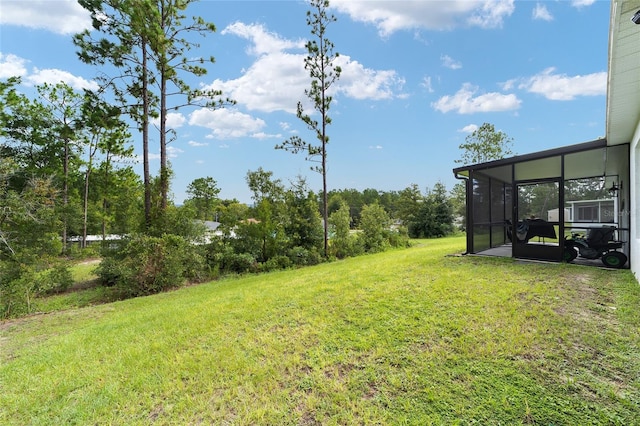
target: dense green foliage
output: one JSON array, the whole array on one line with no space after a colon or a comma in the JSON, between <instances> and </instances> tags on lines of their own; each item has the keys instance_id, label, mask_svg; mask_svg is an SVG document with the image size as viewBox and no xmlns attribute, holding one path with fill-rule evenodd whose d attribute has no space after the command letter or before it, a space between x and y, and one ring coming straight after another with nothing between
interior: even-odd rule
<instances>
[{"instance_id":1,"label":"dense green foliage","mask_svg":"<svg viewBox=\"0 0 640 426\"><path fill-rule=\"evenodd\" d=\"M334 20L327 0L312 0L306 20L313 37L308 41L305 62L311 85L307 93L321 119L317 120L298 106L298 116L314 134L318 142L310 144L294 138L282 148L305 151L320 166L312 168L324 176L321 193L314 192L300 175L289 188L263 168L247 172L247 184L253 195L252 206L233 200L219 200L220 189L213 177L196 178L188 187L184 206L176 205L169 195L172 175L167 156L167 145L177 134L166 126L168 111L191 106L218 108L234 103L216 90L190 88L186 76L203 76L214 58L191 57L189 51L198 47L193 36L204 36L216 30L214 25L198 17L187 23L186 9L197 0L122 1L118 0L78 0L91 15L93 28L72 37L80 61L97 67L99 89L79 91L64 83L35 85L31 98L20 91L21 78L0 79L0 318L33 312L32 299L42 294L65 290L70 283L66 262L70 257L103 257L99 276L105 286L115 287L122 296L134 296L159 292L186 282L233 273L258 272L317 264L324 261L407 246L407 237L445 236L450 232L452 219L445 188L438 184L424 196L412 185L412 204L405 199L405 192L349 189L328 191L326 184L326 151L331 87L342 71L334 62L338 57L325 31ZM154 177L149 167L150 141L159 140L160 168ZM140 139L143 169L141 178L133 169L133 139ZM150 123L158 119L159 138L150 135Z\"/></svg>"},{"instance_id":2,"label":"dense green foliage","mask_svg":"<svg viewBox=\"0 0 640 426\"><path fill-rule=\"evenodd\" d=\"M513 154L511 147L513 143L513 139L503 132L496 130L493 124L485 122L465 138L465 142L458 147L462 150L461 158L455 162L467 165L481 163L504 158Z\"/></svg>"},{"instance_id":3,"label":"dense green foliage","mask_svg":"<svg viewBox=\"0 0 640 426\"><path fill-rule=\"evenodd\" d=\"M156 293L180 286L186 281L200 281L208 276L204 275L205 263L200 247L192 244L183 237L168 234L161 237L138 235L125 242L120 250L114 251L112 255L104 258L96 272L105 285L116 286L120 294L126 297L147 295Z\"/></svg>"}]
</instances>

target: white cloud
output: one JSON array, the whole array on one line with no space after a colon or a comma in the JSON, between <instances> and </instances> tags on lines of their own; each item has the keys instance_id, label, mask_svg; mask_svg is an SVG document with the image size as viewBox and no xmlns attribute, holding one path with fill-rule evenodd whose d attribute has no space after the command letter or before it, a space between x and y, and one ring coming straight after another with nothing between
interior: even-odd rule
<instances>
[{"instance_id":1,"label":"white cloud","mask_svg":"<svg viewBox=\"0 0 640 426\"><path fill-rule=\"evenodd\" d=\"M475 124L470 124L466 126L465 126L461 129L458 130L458 132L463 133L468 133L470 134L477 130L478 130L479 126Z\"/></svg>"},{"instance_id":2,"label":"white cloud","mask_svg":"<svg viewBox=\"0 0 640 426\"><path fill-rule=\"evenodd\" d=\"M93 80L87 80L82 77L76 76L67 71L56 69L42 69L34 68L30 74L26 66L27 60L12 54L4 54L0 52L0 78L21 77L25 85L41 85L46 83L53 85L64 83L76 90L88 89L91 90L97 90L100 86Z\"/></svg>"},{"instance_id":3,"label":"white cloud","mask_svg":"<svg viewBox=\"0 0 640 426\"><path fill-rule=\"evenodd\" d=\"M546 98L552 100L572 100L580 96L595 96L606 95L607 76L607 72L600 72L586 75L568 76L565 74L554 74L555 68L548 68L542 72L527 79L521 82L518 87L532 93L541 94Z\"/></svg>"},{"instance_id":4,"label":"white cloud","mask_svg":"<svg viewBox=\"0 0 640 426\"><path fill-rule=\"evenodd\" d=\"M251 137L257 139L263 140L264 139L275 139L275 138L279 139L283 137L283 135L281 134L270 134L263 132L257 132L253 134L252 133Z\"/></svg>"},{"instance_id":5,"label":"white cloud","mask_svg":"<svg viewBox=\"0 0 640 426\"><path fill-rule=\"evenodd\" d=\"M76 33L91 28L90 13L80 6L76 0L58 0L54 1L48 0L2 0L2 12L0 15L0 25L14 25L47 30L58 34L67 35Z\"/></svg>"},{"instance_id":6,"label":"white cloud","mask_svg":"<svg viewBox=\"0 0 640 426\"><path fill-rule=\"evenodd\" d=\"M203 108L195 111L191 115L189 121L189 125L195 125L207 128L212 131L211 136L218 139L235 138L249 136L258 132L266 125L263 120L254 118L247 114L242 113L234 109L224 109L212 110Z\"/></svg>"},{"instance_id":7,"label":"white cloud","mask_svg":"<svg viewBox=\"0 0 640 426\"><path fill-rule=\"evenodd\" d=\"M232 34L248 40L252 40L253 44L248 50L249 53L257 56L265 54L277 53L289 49L305 49L305 41L301 39L294 41L283 39L276 33L268 32L262 25L256 24L248 25L240 22L236 22L226 27L221 33L223 35Z\"/></svg>"},{"instance_id":8,"label":"white cloud","mask_svg":"<svg viewBox=\"0 0 640 426\"><path fill-rule=\"evenodd\" d=\"M26 77L25 82L35 85L41 85L46 83L54 85L63 82L77 90L85 89L94 90L98 90L99 86L94 80L87 80L81 77L76 76L66 71L55 69L42 69L34 68L33 73Z\"/></svg>"},{"instance_id":9,"label":"white cloud","mask_svg":"<svg viewBox=\"0 0 640 426\"><path fill-rule=\"evenodd\" d=\"M442 55L441 57L442 65L447 68L454 70L463 68L461 62L455 60L449 56L447 55Z\"/></svg>"},{"instance_id":10,"label":"white cloud","mask_svg":"<svg viewBox=\"0 0 640 426\"><path fill-rule=\"evenodd\" d=\"M592 5L597 0L572 0L571 3L572 6L578 8L587 7Z\"/></svg>"},{"instance_id":11,"label":"white cloud","mask_svg":"<svg viewBox=\"0 0 640 426\"><path fill-rule=\"evenodd\" d=\"M455 111L461 114L471 114L479 112L493 112L515 110L520 107L521 101L513 94L503 94L494 92L481 94L476 96L479 89L467 82L454 96L443 96L437 101L431 104L433 108L444 113Z\"/></svg>"},{"instance_id":12,"label":"white cloud","mask_svg":"<svg viewBox=\"0 0 640 426\"><path fill-rule=\"evenodd\" d=\"M174 129L178 128L183 126L186 121L186 119L183 114L179 113L167 113L167 118L166 123L167 127Z\"/></svg>"},{"instance_id":13,"label":"white cloud","mask_svg":"<svg viewBox=\"0 0 640 426\"><path fill-rule=\"evenodd\" d=\"M370 147L369 145L369 149L376 150L382 150L383 148L383 146L379 145L374 145L376 146L371 145Z\"/></svg>"},{"instance_id":14,"label":"white cloud","mask_svg":"<svg viewBox=\"0 0 640 426\"><path fill-rule=\"evenodd\" d=\"M158 153L149 153L149 160L160 160L160 154ZM134 157L135 162L138 164L142 164L143 162L143 157L142 155L138 155Z\"/></svg>"},{"instance_id":15,"label":"white cloud","mask_svg":"<svg viewBox=\"0 0 640 426\"><path fill-rule=\"evenodd\" d=\"M28 72L25 66L26 60L15 55L11 54L2 54L0 51L0 78L19 77L23 76Z\"/></svg>"},{"instance_id":16,"label":"white cloud","mask_svg":"<svg viewBox=\"0 0 640 426\"><path fill-rule=\"evenodd\" d=\"M434 92L432 85L431 78L430 76L424 76L421 85L427 92L432 93Z\"/></svg>"},{"instance_id":17,"label":"white cloud","mask_svg":"<svg viewBox=\"0 0 640 426\"><path fill-rule=\"evenodd\" d=\"M532 16L534 20L538 20L551 21L554 19L550 12L548 10L545 4L537 3L534 9L533 8Z\"/></svg>"},{"instance_id":18,"label":"white cloud","mask_svg":"<svg viewBox=\"0 0 640 426\"><path fill-rule=\"evenodd\" d=\"M247 25L237 22L223 29L223 34L233 34L251 41L251 47L247 50L259 57L239 78L225 81L216 80L204 89L218 89L247 109L266 112L285 111L292 114L296 112L297 102L302 101L305 110L311 110L312 106L304 93L310 84L308 72L304 68L304 40L291 41L282 39L277 35L269 32L260 24ZM342 68L341 78L332 86L332 94L341 93L355 99L387 99L394 96L394 90L401 88L404 81L398 77L395 71L387 70L379 71L370 69L344 55L340 55L335 62Z\"/></svg>"},{"instance_id":19,"label":"white cloud","mask_svg":"<svg viewBox=\"0 0 640 426\"><path fill-rule=\"evenodd\" d=\"M192 141L188 141L188 145L194 147L201 147L208 146L209 144L205 142L199 142L191 140Z\"/></svg>"},{"instance_id":20,"label":"white cloud","mask_svg":"<svg viewBox=\"0 0 640 426\"><path fill-rule=\"evenodd\" d=\"M269 112L280 110L295 114L297 102L304 98L304 91L309 85L309 79L304 69L302 55L295 55L281 52L260 57L240 78L225 81L217 80L208 88L219 90L250 110Z\"/></svg>"},{"instance_id":21,"label":"white cloud","mask_svg":"<svg viewBox=\"0 0 640 426\"><path fill-rule=\"evenodd\" d=\"M170 145L168 146L167 147L167 154L169 158L177 158L179 154L185 152L181 149Z\"/></svg>"},{"instance_id":22,"label":"white cloud","mask_svg":"<svg viewBox=\"0 0 640 426\"><path fill-rule=\"evenodd\" d=\"M330 4L339 11L349 15L353 20L368 23L375 25L382 36L387 36L397 31L413 29L442 30L448 30L465 25L470 26L478 26L482 28L490 28L501 27L504 19L512 14L515 8L513 0L490 0L478 1L458 0L436 1L375 1L335 0Z\"/></svg>"},{"instance_id":23,"label":"white cloud","mask_svg":"<svg viewBox=\"0 0 640 426\"><path fill-rule=\"evenodd\" d=\"M229 145L227 144L223 144L219 145L219 148L224 149L228 149L229 147Z\"/></svg>"},{"instance_id":24,"label":"white cloud","mask_svg":"<svg viewBox=\"0 0 640 426\"><path fill-rule=\"evenodd\" d=\"M390 99L394 97L395 93L399 92L404 84L404 79L400 78L394 70L374 70L366 68L357 61L353 61L347 56L341 55L336 59L336 64L340 66L342 70L339 81L335 84L335 90L346 95L351 98L360 100L369 99L375 100Z\"/></svg>"},{"instance_id":25,"label":"white cloud","mask_svg":"<svg viewBox=\"0 0 640 426\"><path fill-rule=\"evenodd\" d=\"M176 129L182 127L186 121L186 119L183 114L172 112L167 113L166 124L167 128L172 129ZM159 117L155 117L157 118L152 119L152 124L159 127L160 123Z\"/></svg>"}]
</instances>

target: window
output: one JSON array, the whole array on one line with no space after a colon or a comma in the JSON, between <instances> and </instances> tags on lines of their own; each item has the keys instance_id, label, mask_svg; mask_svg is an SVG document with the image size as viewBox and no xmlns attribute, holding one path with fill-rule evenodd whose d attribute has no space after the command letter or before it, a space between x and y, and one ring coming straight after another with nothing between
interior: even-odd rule
<instances>
[{"instance_id":1,"label":"window","mask_svg":"<svg viewBox=\"0 0 640 426\"><path fill-rule=\"evenodd\" d=\"M581 222L598 222L598 206L578 206L577 211L578 215L577 220Z\"/></svg>"}]
</instances>

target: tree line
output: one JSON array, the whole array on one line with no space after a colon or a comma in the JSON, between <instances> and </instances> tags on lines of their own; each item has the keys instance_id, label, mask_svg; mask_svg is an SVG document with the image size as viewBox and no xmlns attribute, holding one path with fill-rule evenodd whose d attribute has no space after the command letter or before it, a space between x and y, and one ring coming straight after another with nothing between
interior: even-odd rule
<instances>
[{"instance_id":1,"label":"tree line","mask_svg":"<svg viewBox=\"0 0 640 426\"><path fill-rule=\"evenodd\" d=\"M103 285L114 286L125 296L149 294L189 281L209 279L225 274L299 266L407 245L408 238L440 237L453 232L454 211L460 210L460 190L449 193L441 182L422 192L416 183L399 191L332 189L327 188L328 127L331 123L329 89L340 78L341 69L333 62L339 57L326 33L335 17L327 13L328 0L311 0L307 20L311 35L303 63L310 76L310 88L304 92L313 105L316 115L305 111L299 101L296 116L306 125L318 143L308 143L297 136L274 148L304 154L322 178L322 191L315 193L302 175L286 184L264 169L248 171L245 180L252 194L252 205L218 198L220 191L213 177L198 178L189 185L184 205L176 205L170 197L171 170L166 149L177 134L167 126L167 113L186 107L223 108L236 103L219 91L194 89L186 83L188 76L204 76L215 58L193 56L190 52L198 47L197 39L215 31L215 25L198 17L186 18L186 10L195 0L78 0L91 15L93 28L73 36L79 61L96 66L99 89L78 91L63 83L39 85L33 98L20 92L21 78L13 77L0 82L0 317L30 311L36 295L65 289L72 283L68 258L93 255L103 258L97 272ZM148 163L153 120L158 120L160 168L154 177ZM142 177L135 172L134 140L141 140ZM87 247L88 235L101 235L102 245ZM207 230L213 221L218 228Z\"/></svg>"}]
</instances>

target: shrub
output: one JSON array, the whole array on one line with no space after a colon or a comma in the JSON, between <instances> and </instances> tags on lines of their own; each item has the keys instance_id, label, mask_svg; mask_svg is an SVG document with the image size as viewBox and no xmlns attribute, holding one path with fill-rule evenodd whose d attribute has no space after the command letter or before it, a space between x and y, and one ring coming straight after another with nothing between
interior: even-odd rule
<instances>
[{"instance_id":1,"label":"shrub","mask_svg":"<svg viewBox=\"0 0 640 426\"><path fill-rule=\"evenodd\" d=\"M100 249L100 244L95 243L84 248L82 248L77 244L71 244L67 249L67 256L72 259L77 260L82 260L90 258L99 257L101 248Z\"/></svg>"},{"instance_id":2,"label":"shrub","mask_svg":"<svg viewBox=\"0 0 640 426\"><path fill-rule=\"evenodd\" d=\"M138 236L131 239L122 250L103 259L96 271L102 283L107 286L115 285L123 295L128 297L152 294L182 285L187 279L202 279L206 274L205 260L197 246L192 245L182 237L174 235L163 235L162 237Z\"/></svg>"},{"instance_id":3,"label":"shrub","mask_svg":"<svg viewBox=\"0 0 640 426\"><path fill-rule=\"evenodd\" d=\"M32 309L31 303L36 294L36 289L34 284L36 275L33 269L17 263L9 262L0 262L0 276L3 278L0 281L0 318L9 318L31 313Z\"/></svg>"},{"instance_id":4,"label":"shrub","mask_svg":"<svg viewBox=\"0 0 640 426\"><path fill-rule=\"evenodd\" d=\"M63 292L70 288L73 283L73 278L71 272L66 264L58 264L39 274L36 280L36 288L38 294L47 294Z\"/></svg>"},{"instance_id":5,"label":"shrub","mask_svg":"<svg viewBox=\"0 0 640 426\"><path fill-rule=\"evenodd\" d=\"M341 238L335 237L330 240L330 254L339 259L358 256L364 254L365 250L364 246L364 242L360 232L352 235L347 235L346 238Z\"/></svg>"},{"instance_id":6,"label":"shrub","mask_svg":"<svg viewBox=\"0 0 640 426\"><path fill-rule=\"evenodd\" d=\"M260 270L264 272L272 271L277 270L286 269L292 266L293 263L289 257L283 255L279 255L271 258L265 262L260 265Z\"/></svg>"},{"instance_id":7,"label":"shrub","mask_svg":"<svg viewBox=\"0 0 640 426\"><path fill-rule=\"evenodd\" d=\"M98 277L101 284L106 287L110 287L115 286L126 272L121 262L121 259L116 258L112 256L105 256L97 267L95 272Z\"/></svg>"},{"instance_id":8,"label":"shrub","mask_svg":"<svg viewBox=\"0 0 640 426\"><path fill-rule=\"evenodd\" d=\"M391 247L410 247L409 237L407 233L407 228L400 228L397 232L392 230L388 231L386 237Z\"/></svg>"},{"instance_id":9,"label":"shrub","mask_svg":"<svg viewBox=\"0 0 640 426\"><path fill-rule=\"evenodd\" d=\"M72 285L73 281L71 273L66 264L60 263L42 271L38 271L35 265L29 265L22 263L5 261L0 263L0 307L0 318L16 317L32 313L35 309L34 301L36 297L40 295L64 291Z\"/></svg>"},{"instance_id":10,"label":"shrub","mask_svg":"<svg viewBox=\"0 0 640 426\"><path fill-rule=\"evenodd\" d=\"M378 252L386 250L390 245L387 236L390 224L390 219L383 207L376 203L364 206L361 213L361 220L360 225L362 232L359 236L362 240L366 252Z\"/></svg>"},{"instance_id":11,"label":"shrub","mask_svg":"<svg viewBox=\"0 0 640 426\"><path fill-rule=\"evenodd\" d=\"M321 263L322 259L321 254L317 250L313 249L307 249L303 247L293 247L288 251L287 255L293 264L299 266L306 266L315 265Z\"/></svg>"},{"instance_id":12,"label":"shrub","mask_svg":"<svg viewBox=\"0 0 640 426\"><path fill-rule=\"evenodd\" d=\"M256 269L256 261L254 257L250 254L246 253L236 253L232 251L227 251L222 255L221 264L221 268L223 272L228 273L242 273L254 270Z\"/></svg>"}]
</instances>

